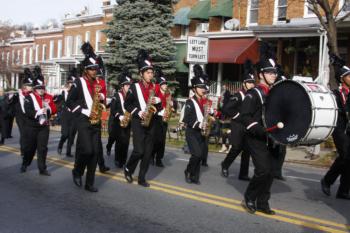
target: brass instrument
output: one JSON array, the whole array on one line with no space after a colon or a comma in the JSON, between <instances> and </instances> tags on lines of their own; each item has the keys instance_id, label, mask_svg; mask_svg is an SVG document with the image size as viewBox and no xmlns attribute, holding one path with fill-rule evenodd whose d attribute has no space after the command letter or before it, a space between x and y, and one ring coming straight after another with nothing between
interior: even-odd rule
<instances>
[{"instance_id":1,"label":"brass instrument","mask_svg":"<svg viewBox=\"0 0 350 233\"><path fill-rule=\"evenodd\" d=\"M105 109L105 108L104 104L100 103L99 93L101 89L102 89L100 85L95 85L94 90L93 102L89 119L91 124L94 125L96 125L100 123L101 121L102 113Z\"/></svg>"},{"instance_id":2,"label":"brass instrument","mask_svg":"<svg viewBox=\"0 0 350 233\"><path fill-rule=\"evenodd\" d=\"M157 110L154 106L153 107L152 101L155 95L155 93L154 89L151 89L150 92L148 100L145 111L145 115L144 117L141 121L141 125L145 127L148 127L150 124L151 120L153 116Z\"/></svg>"},{"instance_id":3,"label":"brass instrument","mask_svg":"<svg viewBox=\"0 0 350 233\"><path fill-rule=\"evenodd\" d=\"M120 122L120 126L123 128L127 128L131 120L131 113L130 113L127 111L124 112L124 117Z\"/></svg>"},{"instance_id":4,"label":"brass instrument","mask_svg":"<svg viewBox=\"0 0 350 233\"><path fill-rule=\"evenodd\" d=\"M204 109L203 124L201 131L202 136L207 137L209 137L210 132L213 122L214 124L215 119L214 117L210 115L210 104L208 100L205 105L203 107Z\"/></svg>"},{"instance_id":5,"label":"brass instrument","mask_svg":"<svg viewBox=\"0 0 350 233\"><path fill-rule=\"evenodd\" d=\"M171 95L169 91L168 91L165 93L169 95L167 96L166 101L166 106L164 110L163 122L168 122L171 117L174 110L173 107L172 103L172 99Z\"/></svg>"}]
</instances>

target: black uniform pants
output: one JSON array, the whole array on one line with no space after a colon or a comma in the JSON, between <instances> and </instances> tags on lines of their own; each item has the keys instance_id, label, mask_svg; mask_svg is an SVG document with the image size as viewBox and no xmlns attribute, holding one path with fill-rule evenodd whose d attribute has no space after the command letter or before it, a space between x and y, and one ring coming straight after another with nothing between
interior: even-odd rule
<instances>
[{"instance_id":1,"label":"black uniform pants","mask_svg":"<svg viewBox=\"0 0 350 233\"><path fill-rule=\"evenodd\" d=\"M63 149L62 148L66 140L68 139L66 154L69 155L71 154L71 148L73 144L75 135L76 128L74 125L74 121L73 117L69 111L64 110L61 117L61 135L60 140L58 146L59 149Z\"/></svg>"},{"instance_id":2,"label":"black uniform pants","mask_svg":"<svg viewBox=\"0 0 350 233\"><path fill-rule=\"evenodd\" d=\"M194 181L198 181L199 180L200 168L201 163L206 152L207 154L206 138L202 136L201 131L197 129L187 128L185 133L186 141L188 145L191 156L187 167L187 171L189 172L191 177Z\"/></svg>"},{"instance_id":3,"label":"black uniform pants","mask_svg":"<svg viewBox=\"0 0 350 233\"><path fill-rule=\"evenodd\" d=\"M235 121L231 121L231 137L230 141L232 146L229 152L226 157L222 163L222 167L225 169L228 169L240 153L241 155L241 160L239 177L241 177L248 176L249 172L249 165L250 155L245 145L246 141L245 134L245 130L243 125Z\"/></svg>"},{"instance_id":4,"label":"black uniform pants","mask_svg":"<svg viewBox=\"0 0 350 233\"><path fill-rule=\"evenodd\" d=\"M25 123L23 117L24 116L17 115L16 117L16 121L19 131L19 138L20 146L21 156L25 155L24 154L24 152L23 147L24 149L23 142L23 128Z\"/></svg>"},{"instance_id":5,"label":"black uniform pants","mask_svg":"<svg viewBox=\"0 0 350 233\"><path fill-rule=\"evenodd\" d=\"M23 135L22 139L23 147L23 165L25 166L29 166L34 158L35 152L37 152L37 162L39 171L43 171L46 170L46 160L48 148L49 132L49 126L44 126L36 127L25 125L23 127Z\"/></svg>"},{"instance_id":6,"label":"black uniform pants","mask_svg":"<svg viewBox=\"0 0 350 233\"><path fill-rule=\"evenodd\" d=\"M140 182L145 181L145 176L148 170L149 165L152 154L154 142L154 129L152 121L149 127L143 127L141 124L140 119L134 117L131 123L131 127L133 134L133 145L134 147L131 155L125 167L133 174L139 162L141 159L140 169L138 179Z\"/></svg>"},{"instance_id":7,"label":"black uniform pants","mask_svg":"<svg viewBox=\"0 0 350 233\"><path fill-rule=\"evenodd\" d=\"M157 161L161 161L164 157L165 148L166 142L166 136L168 127L168 123L164 122L163 123L163 118L159 116L157 116L154 121L155 125L155 138L152 156L152 158L156 160Z\"/></svg>"},{"instance_id":8,"label":"black uniform pants","mask_svg":"<svg viewBox=\"0 0 350 233\"><path fill-rule=\"evenodd\" d=\"M117 126L116 124L116 135L115 154L115 162L118 163L119 167L120 167L124 166L127 160L128 150L129 146L130 136L131 126L129 125L128 127L124 128L120 127L119 123Z\"/></svg>"},{"instance_id":9,"label":"black uniform pants","mask_svg":"<svg viewBox=\"0 0 350 233\"><path fill-rule=\"evenodd\" d=\"M245 198L257 202L257 207L262 208L268 208L268 201L270 198L270 190L273 182L272 165L272 156L269 151L267 145L266 140L260 139L247 135L247 148L249 149L255 169L254 170L254 175L251 180L246 190L245 194Z\"/></svg>"},{"instance_id":10,"label":"black uniform pants","mask_svg":"<svg viewBox=\"0 0 350 233\"><path fill-rule=\"evenodd\" d=\"M76 158L74 167L73 172L76 175L81 176L84 174L85 168L87 168L86 181L86 185L93 186L95 177L95 172L97 164L97 158L102 146L101 143L101 125L91 125L87 117L81 116L79 118L79 122L77 122L77 127L78 135L76 149L77 153L76 154Z\"/></svg>"},{"instance_id":11,"label":"black uniform pants","mask_svg":"<svg viewBox=\"0 0 350 233\"><path fill-rule=\"evenodd\" d=\"M276 177L282 177L282 168L285 160L286 152L286 147L287 146L283 145L270 144L270 150L273 158L272 159L272 166L273 176Z\"/></svg>"},{"instance_id":12,"label":"black uniform pants","mask_svg":"<svg viewBox=\"0 0 350 233\"><path fill-rule=\"evenodd\" d=\"M345 194L349 193L350 187L350 156L349 151L350 141L350 137L342 132L334 131L333 136L334 142L336 146L338 154L339 155L334 162L324 177L324 181L329 185L333 184L340 175L340 185L338 189L338 193Z\"/></svg>"},{"instance_id":13,"label":"black uniform pants","mask_svg":"<svg viewBox=\"0 0 350 233\"><path fill-rule=\"evenodd\" d=\"M116 141L116 139L117 131L116 126L118 123L115 119L110 117L108 123L108 134L109 132L108 141L106 147L107 151L111 151L111 149L113 145Z\"/></svg>"},{"instance_id":14,"label":"black uniform pants","mask_svg":"<svg viewBox=\"0 0 350 233\"><path fill-rule=\"evenodd\" d=\"M14 119L15 117L14 116L10 116L8 122L9 126L8 124L8 134L7 132L8 137L12 137L12 132Z\"/></svg>"}]
</instances>

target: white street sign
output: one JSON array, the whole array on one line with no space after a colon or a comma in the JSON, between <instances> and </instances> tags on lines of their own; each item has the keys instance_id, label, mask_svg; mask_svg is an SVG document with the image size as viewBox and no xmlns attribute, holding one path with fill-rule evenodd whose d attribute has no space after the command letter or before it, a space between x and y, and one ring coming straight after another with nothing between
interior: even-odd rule
<instances>
[{"instance_id":1,"label":"white street sign","mask_svg":"<svg viewBox=\"0 0 350 233\"><path fill-rule=\"evenodd\" d=\"M208 62L208 53L209 39L204 37L196 37L188 36L187 47L187 59L186 59L188 63L205 64L209 63Z\"/></svg>"}]
</instances>

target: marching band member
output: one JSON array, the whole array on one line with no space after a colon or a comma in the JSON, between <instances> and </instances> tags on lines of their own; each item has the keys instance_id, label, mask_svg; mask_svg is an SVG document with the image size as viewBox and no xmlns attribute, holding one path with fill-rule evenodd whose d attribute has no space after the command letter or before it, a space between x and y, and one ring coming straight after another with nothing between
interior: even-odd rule
<instances>
[{"instance_id":1,"label":"marching band member","mask_svg":"<svg viewBox=\"0 0 350 233\"><path fill-rule=\"evenodd\" d=\"M99 113L99 107L102 102L104 104L106 93L102 93L102 88L96 79L97 74L99 67L94 53L91 51L86 53L85 58L82 62L82 66L84 67L84 72L82 77L75 79L68 96L67 105L75 115L78 135L76 149L76 156L74 168L72 172L74 184L81 188L82 184L82 176L84 173L86 167L87 169L85 186L85 190L92 192L96 192L99 190L94 185L95 173L97 162L97 158L102 149L101 140L101 123ZM83 44L82 49L86 46L90 47L91 45Z\"/></svg>"},{"instance_id":2,"label":"marching band member","mask_svg":"<svg viewBox=\"0 0 350 233\"><path fill-rule=\"evenodd\" d=\"M331 193L331 187L340 175L340 184L335 198L350 200L350 196L349 192L350 186L350 156L349 151L350 141L349 124L348 113L349 109L347 104L349 104L350 82L350 68L346 66L344 61L336 56L331 54L331 61L336 69L336 76L337 80L340 84L340 88L333 91L336 98L337 105L338 109L338 117L336 127L333 132L332 136L337 150L338 156L330 168L321 181L321 186L323 193L330 197Z\"/></svg>"},{"instance_id":3,"label":"marching band member","mask_svg":"<svg viewBox=\"0 0 350 233\"><path fill-rule=\"evenodd\" d=\"M184 170L186 183L200 184L199 178L200 174L200 170L201 162L205 156L207 152L206 138L201 131L205 124L204 121L204 102L206 102L205 95L208 90L208 87L204 76L207 76L203 73L195 75L191 80L191 85L194 96L186 101L184 109L185 109L183 121L186 125L186 131L185 135L186 139L191 155L188 165L185 171Z\"/></svg>"},{"instance_id":4,"label":"marching band member","mask_svg":"<svg viewBox=\"0 0 350 233\"><path fill-rule=\"evenodd\" d=\"M106 83L105 78L104 80L105 75L105 71L104 64L103 60L101 56L97 56L93 53L92 53L96 59L98 66L99 64L99 68L97 71L96 80L99 86L100 84L101 88L100 94L103 96L104 100L104 104L106 105L107 90ZM100 148L101 146L99 155L98 153L97 162L99 167L99 171L102 173L105 173L111 169L109 167L105 165L104 155L103 150L102 139L101 137ZM85 51L84 54L87 54L88 51ZM92 52L93 50L93 49L90 45Z\"/></svg>"},{"instance_id":5,"label":"marching band member","mask_svg":"<svg viewBox=\"0 0 350 233\"><path fill-rule=\"evenodd\" d=\"M160 101L158 97L155 97L154 90L154 84L151 82L154 76L154 72L152 64L149 60L148 54L144 50L140 50L138 56L138 64L141 81L131 85L124 104L125 110L132 114L132 120L131 127L133 134L133 144L134 148L132 153L124 168L124 174L126 179L129 183L133 182L132 174L133 174L139 161L141 160L140 169L138 179L138 184L145 187L150 187L149 183L146 181L145 176L148 169L152 153L154 141L153 113L156 114L157 110L154 105L160 105Z\"/></svg>"},{"instance_id":6,"label":"marching band member","mask_svg":"<svg viewBox=\"0 0 350 233\"><path fill-rule=\"evenodd\" d=\"M57 150L58 154L61 154L63 145L68 138L66 153L67 158L68 157L72 157L71 152L71 148L74 142L75 130L73 114L71 109L67 107L67 102L68 94L69 90L70 90L75 78L77 77L76 69L75 68L70 71L70 72L69 76L67 78L65 88L62 92L60 96L58 101L61 102L62 107L61 118L61 135Z\"/></svg>"},{"instance_id":7,"label":"marching band member","mask_svg":"<svg viewBox=\"0 0 350 233\"><path fill-rule=\"evenodd\" d=\"M223 114L231 118L231 148L229 152L224 160L221 164L221 172L224 177L228 177L229 173L228 169L240 153L242 152L241 156L241 160L239 178L241 180L249 181L251 179L248 177L249 169L249 161L250 157L245 145L246 141L245 134L246 136L246 130L243 124L242 125L239 121L241 106L244 99L247 91L255 87L254 69L253 69L251 61L247 60L244 65L243 89L239 91L230 97L228 101L223 105Z\"/></svg>"},{"instance_id":8,"label":"marching band member","mask_svg":"<svg viewBox=\"0 0 350 233\"><path fill-rule=\"evenodd\" d=\"M45 92L44 78L41 73L40 67L36 67L36 76L34 82L33 92L26 96L24 104L25 116L23 128L23 135L22 139L23 143L23 160L21 168L21 173L26 172L27 167L31 164L36 151L37 151L37 158L39 173L41 175L50 176L50 174L47 170L46 164L46 160L48 149L49 131L50 133L49 122L50 116L56 114L56 107L53 101L53 96Z\"/></svg>"},{"instance_id":9,"label":"marching band member","mask_svg":"<svg viewBox=\"0 0 350 233\"><path fill-rule=\"evenodd\" d=\"M25 123L25 112L24 105L26 96L28 96L32 91L34 78L32 73L29 68L25 68L24 71L24 78L22 82L22 86L23 87L18 90L18 94L15 94L12 101L15 107L15 116L16 121L19 131L19 140L20 144L21 156L25 155L24 154L23 149L23 126Z\"/></svg>"},{"instance_id":10,"label":"marching band member","mask_svg":"<svg viewBox=\"0 0 350 233\"><path fill-rule=\"evenodd\" d=\"M131 119L124 107L125 99L130 87L132 79L131 74L126 70L124 70L118 78L119 85L120 89L115 95L110 107L110 114L112 118L111 129L110 137L116 141L115 148L115 163L116 167L123 168L127 160L128 148L129 148L130 134L131 127L129 122Z\"/></svg>"},{"instance_id":11,"label":"marching band member","mask_svg":"<svg viewBox=\"0 0 350 233\"><path fill-rule=\"evenodd\" d=\"M164 77L163 73L158 66L155 70L156 83L155 90L156 95L160 98L162 106L162 110L156 114L154 119L155 135L154 147L153 150L151 163L156 165L158 167L164 167L162 160L164 156L166 140L166 135L168 127L168 121L171 115L171 112L173 108L173 103L172 99L171 94L168 89L167 82Z\"/></svg>"},{"instance_id":12,"label":"marching band member","mask_svg":"<svg viewBox=\"0 0 350 233\"><path fill-rule=\"evenodd\" d=\"M259 62L257 71L259 79L259 83L257 87L248 91L242 105L240 113L240 120L247 130L247 143L246 144L251 156L255 167L254 174L247 188L241 205L250 213L255 213L256 210L269 215L273 215L276 213L269 207L270 191L273 182L272 165L272 156L267 145L267 134L262 122L263 107L265 99L269 92L270 88L276 80L277 76L276 63L272 56L270 49L267 44L263 44L260 53L261 58Z\"/></svg>"},{"instance_id":13,"label":"marching band member","mask_svg":"<svg viewBox=\"0 0 350 233\"><path fill-rule=\"evenodd\" d=\"M112 147L115 142L115 135L113 131L114 130L112 126L115 119L115 117L111 114L109 114L108 123L108 138L106 146L106 152L107 156L110 156ZM111 101L105 106L110 109L113 104L114 106L114 103L118 94L118 85L113 85L112 83L113 89Z\"/></svg>"}]
</instances>

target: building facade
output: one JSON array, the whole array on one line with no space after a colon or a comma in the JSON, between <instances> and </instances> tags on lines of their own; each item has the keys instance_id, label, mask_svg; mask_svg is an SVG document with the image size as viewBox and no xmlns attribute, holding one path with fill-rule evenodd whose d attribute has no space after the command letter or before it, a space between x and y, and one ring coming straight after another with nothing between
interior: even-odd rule
<instances>
[{"instance_id":1,"label":"building facade","mask_svg":"<svg viewBox=\"0 0 350 233\"><path fill-rule=\"evenodd\" d=\"M247 59L251 59L254 63L258 58L258 44L260 40L267 41L274 46L277 59L288 76L300 75L305 76L319 77L326 80L329 73L328 66L328 57L327 40L317 18L307 6L307 1L299 0L244 0L240 1L226 0L180 0L174 7L174 26L172 30L172 34L179 51L184 51L178 57L178 67L189 67L185 60L186 54L187 36L197 36L209 38L209 45L208 64L206 64L206 70L212 81L211 94L219 96L224 82L231 85L240 82L242 77L242 64ZM350 26L347 20L339 25L338 35L339 39L339 50L343 58L350 62ZM337 7L339 8L346 4L340 15L345 14L350 8L346 2L340 1ZM232 85L233 88L240 86Z\"/></svg>"},{"instance_id":2,"label":"building facade","mask_svg":"<svg viewBox=\"0 0 350 233\"><path fill-rule=\"evenodd\" d=\"M89 41L94 48L96 54L100 55L104 58L108 57L104 50L107 40L103 30L107 28L107 24L112 18L112 12L114 5L108 0L103 0L101 6L101 13L92 15L86 11L72 17L68 15L62 20L63 28L50 28L43 30L37 30L33 31L33 37L29 38L17 38L7 43L0 44L0 87L9 88L17 88L20 86L24 68L32 68L36 65L40 66L44 75L48 91L54 94L59 93L66 81L67 76L71 68L76 67L80 71L80 63L84 57L80 48L83 43Z\"/></svg>"}]
</instances>

